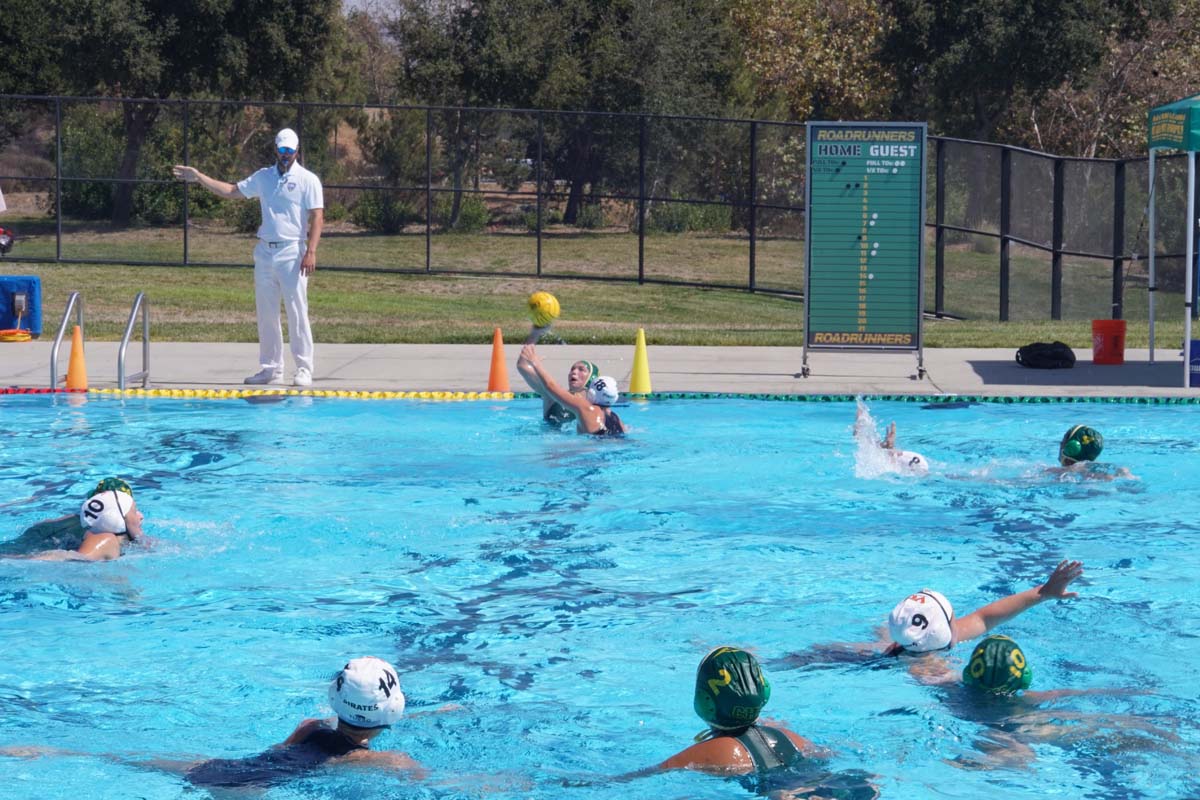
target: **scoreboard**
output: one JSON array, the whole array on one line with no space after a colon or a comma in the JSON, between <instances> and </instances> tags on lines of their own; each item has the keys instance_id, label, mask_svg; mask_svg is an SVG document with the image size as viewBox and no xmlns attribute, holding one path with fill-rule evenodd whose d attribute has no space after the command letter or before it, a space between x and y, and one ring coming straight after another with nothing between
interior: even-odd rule
<instances>
[{"instance_id":1,"label":"scoreboard","mask_svg":"<svg viewBox=\"0 0 1200 800\"><path fill-rule=\"evenodd\" d=\"M805 364L808 349L920 350L923 297L926 160L927 126L923 123L841 123L809 122L807 128L805 331Z\"/></svg>"}]
</instances>

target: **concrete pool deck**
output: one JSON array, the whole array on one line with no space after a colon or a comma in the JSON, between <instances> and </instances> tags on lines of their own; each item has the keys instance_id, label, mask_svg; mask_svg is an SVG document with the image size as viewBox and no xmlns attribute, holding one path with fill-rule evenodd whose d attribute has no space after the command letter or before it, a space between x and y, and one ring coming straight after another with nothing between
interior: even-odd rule
<instances>
[{"instance_id":1,"label":"concrete pool deck","mask_svg":"<svg viewBox=\"0 0 1200 800\"><path fill-rule=\"evenodd\" d=\"M1152 365L1146 349L1126 350L1124 365L1095 365L1087 352L1076 351L1078 361L1072 370L1033 370L1015 364L1013 349L927 348L924 378L918 378L915 353L809 352L810 377L800 378L802 349L797 347L718 347L650 346L647 351L653 391L791 394L857 394L1159 397L1200 395L1200 389L1184 389L1182 356L1178 350L1158 348ZM372 391L486 391L493 348L485 345L317 344L313 389ZM257 371L257 343L154 342L150 351L152 389L226 389L243 388L243 378ZM48 388L52 340L46 338L26 343L0 343L0 387ZM633 367L634 346L544 345L538 347L549 370L564 377L570 364L581 358L593 360L625 390ZM116 388L118 342L88 342L84 347L90 388ZM520 342L504 345L511 390L528 391L515 368ZM127 353L127 375L141 370L141 346L130 343ZM70 341L63 341L59 358L59 376L66 374L70 352Z\"/></svg>"}]
</instances>

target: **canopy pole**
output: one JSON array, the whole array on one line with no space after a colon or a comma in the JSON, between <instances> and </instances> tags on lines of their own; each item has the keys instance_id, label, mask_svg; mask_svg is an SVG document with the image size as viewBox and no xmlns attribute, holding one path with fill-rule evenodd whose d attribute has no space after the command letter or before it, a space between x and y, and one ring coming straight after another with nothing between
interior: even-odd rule
<instances>
[{"instance_id":1,"label":"canopy pole","mask_svg":"<svg viewBox=\"0 0 1200 800\"><path fill-rule=\"evenodd\" d=\"M1148 217L1149 232L1148 237L1148 273L1149 335L1149 364L1155 364L1155 324L1156 278L1155 207L1155 177L1156 173L1155 158L1155 148L1149 148L1149 182Z\"/></svg>"},{"instance_id":2,"label":"canopy pole","mask_svg":"<svg viewBox=\"0 0 1200 800\"><path fill-rule=\"evenodd\" d=\"M1194 258L1194 233L1196 224L1194 191L1195 187L1195 151L1188 151L1187 212L1186 246L1185 291L1184 303L1185 309L1183 384L1184 389L1189 386L1191 351L1191 330Z\"/></svg>"}]
</instances>

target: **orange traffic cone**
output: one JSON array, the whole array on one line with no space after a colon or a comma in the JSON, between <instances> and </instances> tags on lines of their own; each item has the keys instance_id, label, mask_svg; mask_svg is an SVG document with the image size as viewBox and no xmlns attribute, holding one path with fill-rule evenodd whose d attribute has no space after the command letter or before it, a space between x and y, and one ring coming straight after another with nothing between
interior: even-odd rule
<instances>
[{"instance_id":1,"label":"orange traffic cone","mask_svg":"<svg viewBox=\"0 0 1200 800\"><path fill-rule=\"evenodd\" d=\"M88 381L86 371L82 333L79 325L75 325L73 331L69 364L66 381L66 388L69 390L86 391L88 387Z\"/></svg>"},{"instance_id":2,"label":"orange traffic cone","mask_svg":"<svg viewBox=\"0 0 1200 800\"><path fill-rule=\"evenodd\" d=\"M492 392L509 392L510 388L503 348L503 341L501 328L497 327L494 329L491 365L487 391Z\"/></svg>"}]
</instances>

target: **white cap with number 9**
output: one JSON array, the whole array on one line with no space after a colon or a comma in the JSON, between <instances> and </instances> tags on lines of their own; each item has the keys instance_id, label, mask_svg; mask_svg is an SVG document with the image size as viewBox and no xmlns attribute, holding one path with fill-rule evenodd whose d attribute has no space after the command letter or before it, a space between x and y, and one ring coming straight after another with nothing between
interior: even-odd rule
<instances>
[{"instance_id":1,"label":"white cap with number 9","mask_svg":"<svg viewBox=\"0 0 1200 800\"><path fill-rule=\"evenodd\" d=\"M909 596L896 605L889 616L889 628L892 639L908 651L920 653L944 649L951 644L953 633L952 625L953 609L949 601L941 593L928 589L923 589L917 593Z\"/></svg>"}]
</instances>

